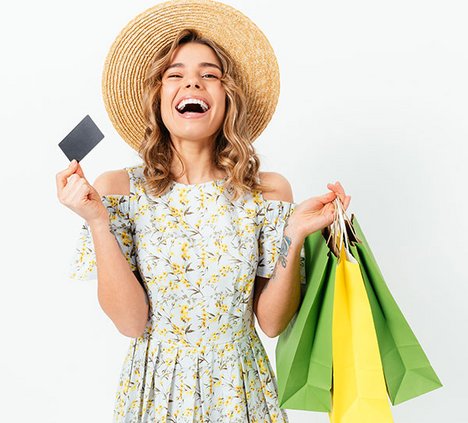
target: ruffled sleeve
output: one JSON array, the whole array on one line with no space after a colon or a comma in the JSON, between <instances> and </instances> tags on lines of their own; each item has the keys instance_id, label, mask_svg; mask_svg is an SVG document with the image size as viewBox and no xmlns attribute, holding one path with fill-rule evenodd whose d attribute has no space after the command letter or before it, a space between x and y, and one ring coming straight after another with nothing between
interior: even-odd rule
<instances>
[{"instance_id":1,"label":"ruffled sleeve","mask_svg":"<svg viewBox=\"0 0 468 423\"><path fill-rule=\"evenodd\" d=\"M259 258L256 275L261 277L270 278L272 274L279 256L285 223L296 207L296 203L292 203L279 200L264 200L263 217L263 222L260 226L259 237ZM300 255L300 262L301 284L305 286L305 263L304 244L302 244Z\"/></svg>"},{"instance_id":2,"label":"ruffled sleeve","mask_svg":"<svg viewBox=\"0 0 468 423\"><path fill-rule=\"evenodd\" d=\"M121 250L128 262L132 271L137 270L137 267L133 234L134 233L133 226L130 216L130 195L123 195L113 194L101 196L101 200L108 210L110 223L110 228L117 240ZM79 232L77 241L70 261L69 270L69 278L77 280L90 280L97 279L96 259L92 237L88 224L85 220Z\"/></svg>"}]
</instances>

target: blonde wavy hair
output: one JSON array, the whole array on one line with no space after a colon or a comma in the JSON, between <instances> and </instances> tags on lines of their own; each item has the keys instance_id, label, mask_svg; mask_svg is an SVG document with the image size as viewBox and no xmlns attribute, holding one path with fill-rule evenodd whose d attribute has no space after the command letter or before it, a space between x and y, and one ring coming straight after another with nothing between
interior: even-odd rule
<instances>
[{"instance_id":1,"label":"blonde wavy hair","mask_svg":"<svg viewBox=\"0 0 468 423\"><path fill-rule=\"evenodd\" d=\"M194 29L182 29L173 41L158 51L148 69L143 83L142 104L146 128L143 140L139 148L138 153L144 162L144 173L146 181L146 189L151 195L158 196L166 190L175 178L171 171L172 161L175 155L180 161L185 175L185 167L181 156L175 149L168 130L162 120L160 107L162 80L162 76L170 64L173 53L180 45L191 42L207 45L213 50L219 59L222 66L222 74L221 81L226 93L226 112L223 122L215 136L215 142L213 152L213 162L216 168L225 172L227 176L226 183L231 188L234 201L246 191L253 190L268 191L268 186L261 184L259 176L260 161L250 140L247 122L247 115L246 98L239 84L234 63L227 52L223 48L213 41L203 37Z\"/></svg>"}]
</instances>

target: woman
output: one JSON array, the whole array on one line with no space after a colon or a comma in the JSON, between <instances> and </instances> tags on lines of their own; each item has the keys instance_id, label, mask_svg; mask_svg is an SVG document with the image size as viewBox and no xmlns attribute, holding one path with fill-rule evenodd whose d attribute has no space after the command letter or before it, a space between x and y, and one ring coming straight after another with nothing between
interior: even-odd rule
<instances>
[{"instance_id":1,"label":"woman","mask_svg":"<svg viewBox=\"0 0 468 423\"><path fill-rule=\"evenodd\" d=\"M142 110L146 125L144 138L138 148L143 164L103 173L92 185L88 182L79 164L75 163L56 175L59 200L85 220L70 277L87 280L97 270L99 303L121 333L132 338L120 377L114 413L114 422L202 422L288 422L286 411L279 408L275 375L255 328L253 314L267 336L274 337L284 330L300 304L301 248L306 236L329 225L333 220L333 201L338 195L346 209L350 200L339 183L327 185L331 192L307 200L296 206L288 180L276 172L259 172L259 160L252 145L249 118L249 109L232 58L225 48L194 30L179 31L172 42L161 48L148 66L143 85Z\"/></svg>"}]
</instances>

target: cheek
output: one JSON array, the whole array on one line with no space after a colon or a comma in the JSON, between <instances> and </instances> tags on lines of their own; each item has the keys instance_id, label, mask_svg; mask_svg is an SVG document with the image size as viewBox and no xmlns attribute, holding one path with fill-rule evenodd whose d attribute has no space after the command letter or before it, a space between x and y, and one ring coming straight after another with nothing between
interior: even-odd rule
<instances>
[{"instance_id":1,"label":"cheek","mask_svg":"<svg viewBox=\"0 0 468 423\"><path fill-rule=\"evenodd\" d=\"M219 113L222 115L223 119L225 115L227 110L226 101L226 99L224 98L220 100L220 110L223 112Z\"/></svg>"},{"instance_id":2,"label":"cheek","mask_svg":"<svg viewBox=\"0 0 468 423\"><path fill-rule=\"evenodd\" d=\"M171 111L172 105L169 97L165 95L161 95L161 113L163 116L169 114Z\"/></svg>"},{"instance_id":3,"label":"cheek","mask_svg":"<svg viewBox=\"0 0 468 423\"><path fill-rule=\"evenodd\" d=\"M173 98L174 94L174 90L171 90L171 88L164 85L160 92L160 95L161 107L166 108L170 108L171 106L171 98Z\"/></svg>"}]
</instances>

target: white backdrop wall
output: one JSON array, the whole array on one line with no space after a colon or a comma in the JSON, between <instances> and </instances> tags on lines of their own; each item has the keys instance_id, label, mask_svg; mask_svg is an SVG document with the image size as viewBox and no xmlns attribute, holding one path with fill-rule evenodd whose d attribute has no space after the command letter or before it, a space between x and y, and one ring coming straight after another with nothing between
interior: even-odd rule
<instances>
[{"instance_id":1,"label":"white backdrop wall","mask_svg":"<svg viewBox=\"0 0 468 423\"><path fill-rule=\"evenodd\" d=\"M264 170L280 172L292 183L295 202L327 192L326 183L339 180L352 197L349 212L356 214L390 288L445 387L392 408L396 423L467 423L464 402L467 397L466 335L468 290L466 273L467 197L466 182L468 89L467 6L463 1L398 0L390 2L364 0L320 2L298 1L279 2L238 0L226 2L249 16L267 35L277 55L281 73L281 96L272 122L255 143ZM97 303L96 283L67 280L67 268L82 219L57 201L54 175L69 163L56 144L88 113L105 133L105 138L81 164L90 182L102 172L140 162L135 152L118 136L106 114L101 95L101 71L108 48L120 30L129 20L156 2L139 0L61 2L52 0L30 1L2 5L0 84L3 149L1 170L3 239L0 311L3 337L0 362L2 411L0 421L55 423L110 422L120 368L130 339L121 335ZM326 414L288 411L292 423L329 421ZM258 329L274 366L276 339L269 339Z\"/></svg>"}]
</instances>

